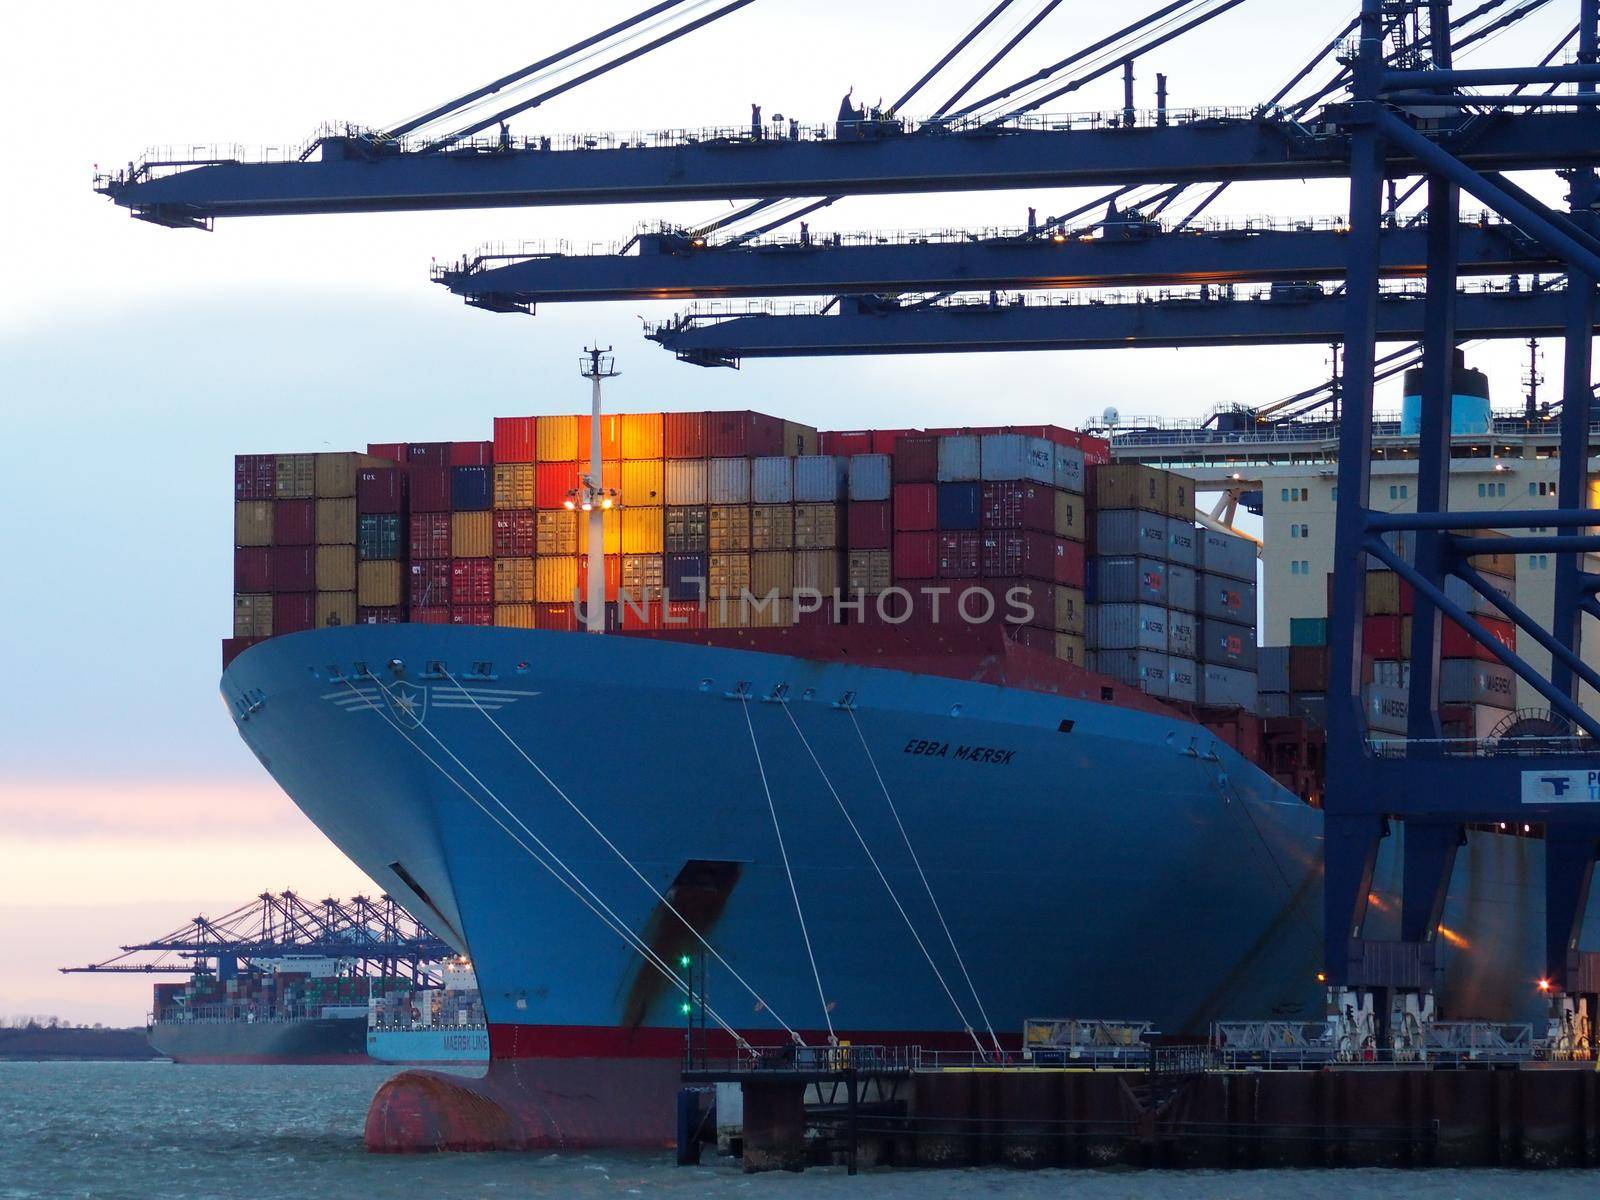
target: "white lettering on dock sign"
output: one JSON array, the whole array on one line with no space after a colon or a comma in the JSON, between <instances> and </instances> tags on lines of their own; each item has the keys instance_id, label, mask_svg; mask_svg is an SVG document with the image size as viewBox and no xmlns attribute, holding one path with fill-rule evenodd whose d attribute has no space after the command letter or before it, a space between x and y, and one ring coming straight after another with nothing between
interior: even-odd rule
<instances>
[{"instance_id":1,"label":"white lettering on dock sign","mask_svg":"<svg viewBox=\"0 0 1600 1200\"><path fill-rule=\"evenodd\" d=\"M1521 804L1547 804L1600 803L1600 770L1558 770L1528 771L1521 772Z\"/></svg>"}]
</instances>

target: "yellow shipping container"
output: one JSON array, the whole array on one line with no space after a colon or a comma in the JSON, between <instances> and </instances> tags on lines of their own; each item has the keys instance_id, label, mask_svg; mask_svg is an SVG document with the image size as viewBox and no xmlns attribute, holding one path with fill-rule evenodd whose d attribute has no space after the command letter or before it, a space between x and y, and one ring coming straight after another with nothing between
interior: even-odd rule
<instances>
[{"instance_id":1,"label":"yellow shipping container","mask_svg":"<svg viewBox=\"0 0 1600 1200\"><path fill-rule=\"evenodd\" d=\"M842 505L834 503L814 503L795 505L795 527L794 546L799 549L824 549L838 547L842 544L841 525Z\"/></svg>"},{"instance_id":2,"label":"yellow shipping container","mask_svg":"<svg viewBox=\"0 0 1600 1200\"><path fill-rule=\"evenodd\" d=\"M388 607L400 604L402 599L402 570L400 562L391 560L377 561L370 560L359 563L357 577L357 600L359 605L365 607Z\"/></svg>"},{"instance_id":3,"label":"yellow shipping container","mask_svg":"<svg viewBox=\"0 0 1600 1200\"><path fill-rule=\"evenodd\" d=\"M1079 541L1085 540L1085 497L1069 492L1057 491L1054 502L1055 506L1054 531L1056 536L1070 540Z\"/></svg>"},{"instance_id":4,"label":"yellow shipping container","mask_svg":"<svg viewBox=\"0 0 1600 1200\"><path fill-rule=\"evenodd\" d=\"M355 496L357 472L360 468L370 466L393 466L389 461L362 453L348 452L326 452L315 454L315 493L318 498L342 498Z\"/></svg>"},{"instance_id":5,"label":"yellow shipping container","mask_svg":"<svg viewBox=\"0 0 1600 1200\"><path fill-rule=\"evenodd\" d=\"M1166 482L1167 486L1165 512L1170 516L1193 521L1195 517L1194 492L1194 482L1192 478L1168 471Z\"/></svg>"},{"instance_id":6,"label":"yellow shipping container","mask_svg":"<svg viewBox=\"0 0 1600 1200\"><path fill-rule=\"evenodd\" d=\"M456 558L479 557L489 557L493 554L492 513L487 511L457 512L452 515L451 555Z\"/></svg>"},{"instance_id":7,"label":"yellow shipping container","mask_svg":"<svg viewBox=\"0 0 1600 1200\"><path fill-rule=\"evenodd\" d=\"M794 553L793 582L794 590L809 589L830 598L839 587L841 552L834 550L801 550ZM878 551L886 556L890 552Z\"/></svg>"},{"instance_id":8,"label":"yellow shipping container","mask_svg":"<svg viewBox=\"0 0 1600 1200\"><path fill-rule=\"evenodd\" d=\"M497 605L531 603L535 600L536 590L534 558L500 558L494 560L494 600Z\"/></svg>"},{"instance_id":9,"label":"yellow shipping container","mask_svg":"<svg viewBox=\"0 0 1600 1200\"><path fill-rule=\"evenodd\" d=\"M317 499L316 504L316 539L318 545L354 545L356 541L357 515L355 498L335 498L331 499Z\"/></svg>"},{"instance_id":10,"label":"yellow shipping container","mask_svg":"<svg viewBox=\"0 0 1600 1200\"><path fill-rule=\"evenodd\" d=\"M663 575L663 557L659 554L625 554L622 559L621 576L621 588L639 602L648 594L655 595L664 586Z\"/></svg>"},{"instance_id":11,"label":"yellow shipping container","mask_svg":"<svg viewBox=\"0 0 1600 1200\"><path fill-rule=\"evenodd\" d=\"M1164 471L1138 464L1119 463L1097 466L1093 474L1093 484L1096 506L1101 509L1129 509L1134 508L1165 514L1168 504L1168 487Z\"/></svg>"},{"instance_id":12,"label":"yellow shipping container","mask_svg":"<svg viewBox=\"0 0 1600 1200\"><path fill-rule=\"evenodd\" d=\"M665 515L663 507L628 507L622 509L620 553L625 554L660 554L663 549L664 523Z\"/></svg>"},{"instance_id":13,"label":"yellow shipping container","mask_svg":"<svg viewBox=\"0 0 1600 1200\"><path fill-rule=\"evenodd\" d=\"M750 589L751 577L751 556L747 553L713 553L708 556L708 595L718 596L722 595L735 596Z\"/></svg>"},{"instance_id":14,"label":"yellow shipping container","mask_svg":"<svg viewBox=\"0 0 1600 1200\"><path fill-rule=\"evenodd\" d=\"M621 553L622 545L622 528L623 510L613 508L602 513L603 553L608 555ZM579 554L589 553L589 527L591 514L578 512L576 528Z\"/></svg>"},{"instance_id":15,"label":"yellow shipping container","mask_svg":"<svg viewBox=\"0 0 1600 1200\"><path fill-rule=\"evenodd\" d=\"M512 603L510 604L496 604L494 608L494 622L495 626L528 629L535 628L535 609L532 603Z\"/></svg>"},{"instance_id":16,"label":"yellow shipping container","mask_svg":"<svg viewBox=\"0 0 1600 1200\"><path fill-rule=\"evenodd\" d=\"M1053 588L1054 628L1064 633L1081 636L1085 633L1085 595L1082 589L1058 585Z\"/></svg>"},{"instance_id":17,"label":"yellow shipping container","mask_svg":"<svg viewBox=\"0 0 1600 1200\"><path fill-rule=\"evenodd\" d=\"M353 592L356 587L356 553L353 546L337 545L317 546L315 567L316 573L315 579L318 590L325 592Z\"/></svg>"},{"instance_id":18,"label":"yellow shipping container","mask_svg":"<svg viewBox=\"0 0 1600 1200\"><path fill-rule=\"evenodd\" d=\"M713 552L746 550L750 547L751 527L750 508L742 505L710 506L708 513L709 548Z\"/></svg>"},{"instance_id":19,"label":"yellow shipping container","mask_svg":"<svg viewBox=\"0 0 1600 1200\"><path fill-rule=\"evenodd\" d=\"M794 602L786 598L776 598L760 604L759 597L748 602L742 606L743 610L740 614L739 626L749 628L771 628L787 626L794 624ZM730 603L730 608L736 607Z\"/></svg>"},{"instance_id":20,"label":"yellow shipping container","mask_svg":"<svg viewBox=\"0 0 1600 1200\"><path fill-rule=\"evenodd\" d=\"M233 637L271 637L273 632L273 597L269 594L234 594Z\"/></svg>"},{"instance_id":21,"label":"yellow shipping container","mask_svg":"<svg viewBox=\"0 0 1600 1200\"><path fill-rule=\"evenodd\" d=\"M663 455L663 436L664 418L662 413L623 414L621 420L620 451L623 459L660 459Z\"/></svg>"},{"instance_id":22,"label":"yellow shipping container","mask_svg":"<svg viewBox=\"0 0 1600 1200\"><path fill-rule=\"evenodd\" d=\"M541 557L536 560L536 600L541 603L569 603L573 601L578 583L578 560L576 556L561 556L557 557Z\"/></svg>"},{"instance_id":23,"label":"yellow shipping container","mask_svg":"<svg viewBox=\"0 0 1600 1200\"><path fill-rule=\"evenodd\" d=\"M759 551L750 555L750 590L755 596L764 597L770 594L785 596L792 594L793 589L794 559L792 550Z\"/></svg>"},{"instance_id":24,"label":"yellow shipping container","mask_svg":"<svg viewBox=\"0 0 1600 1200\"><path fill-rule=\"evenodd\" d=\"M316 491L315 454L281 454L276 456L276 497L280 499L302 499L315 497Z\"/></svg>"},{"instance_id":25,"label":"yellow shipping container","mask_svg":"<svg viewBox=\"0 0 1600 1200\"><path fill-rule=\"evenodd\" d=\"M1399 577L1395 572L1370 570L1365 573L1365 593L1364 614L1369 616L1386 615L1399 615L1401 611Z\"/></svg>"},{"instance_id":26,"label":"yellow shipping container","mask_svg":"<svg viewBox=\"0 0 1600 1200\"><path fill-rule=\"evenodd\" d=\"M356 592L352 590L319 591L316 600L315 619L317 628L355 625L357 616Z\"/></svg>"},{"instance_id":27,"label":"yellow shipping container","mask_svg":"<svg viewBox=\"0 0 1600 1200\"><path fill-rule=\"evenodd\" d=\"M578 551L578 513L563 509L541 510L536 514L536 552L539 556L556 555L575 555Z\"/></svg>"},{"instance_id":28,"label":"yellow shipping container","mask_svg":"<svg viewBox=\"0 0 1600 1200\"><path fill-rule=\"evenodd\" d=\"M847 561L846 591L852 594L862 592L873 594L887 590L892 584L892 552L888 550L858 550L849 553Z\"/></svg>"},{"instance_id":29,"label":"yellow shipping container","mask_svg":"<svg viewBox=\"0 0 1600 1200\"><path fill-rule=\"evenodd\" d=\"M273 502L269 500L245 500L235 502L235 523L234 546L270 546L273 542Z\"/></svg>"},{"instance_id":30,"label":"yellow shipping container","mask_svg":"<svg viewBox=\"0 0 1600 1200\"><path fill-rule=\"evenodd\" d=\"M1086 649L1084 637L1073 634L1057 633L1055 640L1055 655L1060 660L1081 667L1086 667Z\"/></svg>"},{"instance_id":31,"label":"yellow shipping container","mask_svg":"<svg viewBox=\"0 0 1600 1200\"><path fill-rule=\"evenodd\" d=\"M621 499L624 506L659 506L664 504L665 487L664 482L664 461L657 459L625 459L620 466L620 485Z\"/></svg>"},{"instance_id":32,"label":"yellow shipping container","mask_svg":"<svg viewBox=\"0 0 1600 1200\"><path fill-rule=\"evenodd\" d=\"M793 548L794 543L794 508L790 505L757 505L751 511L751 548L758 550L781 550Z\"/></svg>"},{"instance_id":33,"label":"yellow shipping container","mask_svg":"<svg viewBox=\"0 0 1600 1200\"><path fill-rule=\"evenodd\" d=\"M819 453L819 436L816 428L791 421L783 421L783 448L781 453L788 456L815 455Z\"/></svg>"},{"instance_id":34,"label":"yellow shipping container","mask_svg":"<svg viewBox=\"0 0 1600 1200\"><path fill-rule=\"evenodd\" d=\"M493 508L498 510L531 509L535 507L535 465L530 463L501 464L493 467Z\"/></svg>"},{"instance_id":35,"label":"yellow shipping container","mask_svg":"<svg viewBox=\"0 0 1600 1200\"><path fill-rule=\"evenodd\" d=\"M588 457L588 446L579 447L578 417L573 416L541 416L536 419L536 441L538 462L569 462Z\"/></svg>"}]
</instances>

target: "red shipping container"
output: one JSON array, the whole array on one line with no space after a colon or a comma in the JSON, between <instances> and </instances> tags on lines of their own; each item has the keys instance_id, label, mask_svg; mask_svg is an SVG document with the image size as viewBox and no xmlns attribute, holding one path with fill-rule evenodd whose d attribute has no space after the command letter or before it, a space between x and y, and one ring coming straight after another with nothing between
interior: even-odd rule
<instances>
[{"instance_id":1,"label":"red shipping container","mask_svg":"<svg viewBox=\"0 0 1600 1200\"><path fill-rule=\"evenodd\" d=\"M1049 534L1025 530L992 530L983 533L982 574L991 577L1018 577L1058 582L1082 587L1083 582L1083 546L1079 543L1066 543Z\"/></svg>"},{"instance_id":2,"label":"red shipping container","mask_svg":"<svg viewBox=\"0 0 1600 1200\"><path fill-rule=\"evenodd\" d=\"M695 600L669 600L667 607L667 618L664 623L664 628L695 629L705 628L709 618L706 606Z\"/></svg>"},{"instance_id":3,"label":"red shipping container","mask_svg":"<svg viewBox=\"0 0 1600 1200\"><path fill-rule=\"evenodd\" d=\"M404 464L406 460L406 443L369 443L366 451L368 455L385 459L398 464Z\"/></svg>"},{"instance_id":4,"label":"red shipping container","mask_svg":"<svg viewBox=\"0 0 1600 1200\"><path fill-rule=\"evenodd\" d=\"M893 430L877 430L871 431L871 453L893 454L899 439L905 436L918 434L920 431L912 429L897 429Z\"/></svg>"},{"instance_id":5,"label":"red shipping container","mask_svg":"<svg viewBox=\"0 0 1600 1200\"><path fill-rule=\"evenodd\" d=\"M489 626L493 624L493 604L472 604L470 605L453 605L450 610L450 623L456 625Z\"/></svg>"},{"instance_id":6,"label":"red shipping container","mask_svg":"<svg viewBox=\"0 0 1600 1200\"><path fill-rule=\"evenodd\" d=\"M535 475L535 506L542 509L554 509L564 507L570 493L579 486L583 469L578 462L566 463L541 463Z\"/></svg>"},{"instance_id":7,"label":"red shipping container","mask_svg":"<svg viewBox=\"0 0 1600 1200\"><path fill-rule=\"evenodd\" d=\"M532 557L535 553L535 514L533 510L502 510L493 512L492 525L493 553L495 557Z\"/></svg>"},{"instance_id":8,"label":"red shipping container","mask_svg":"<svg viewBox=\"0 0 1600 1200\"><path fill-rule=\"evenodd\" d=\"M893 453L892 476L895 483L935 483L938 477L938 437L930 435L914 435L900 438L896 443Z\"/></svg>"},{"instance_id":9,"label":"red shipping container","mask_svg":"<svg viewBox=\"0 0 1600 1200\"><path fill-rule=\"evenodd\" d=\"M665 606L667 602L661 597L653 595L647 597L641 596L631 597L628 602L618 602L618 617L622 631L657 630L664 628Z\"/></svg>"},{"instance_id":10,"label":"red shipping container","mask_svg":"<svg viewBox=\"0 0 1600 1200\"><path fill-rule=\"evenodd\" d=\"M450 560L443 558L412 562L409 567L408 599L413 609L448 606L451 598L452 564Z\"/></svg>"},{"instance_id":11,"label":"red shipping container","mask_svg":"<svg viewBox=\"0 0 1600 1200\"><path fill-rule=\"evenodd\" d=\"M238 655L258 642L266 639L252 637L228 638L222 640L222 669L226 669ZM182 985L166 985L176 987ZM159 987L164 985L155 985Z\"/></svg>"},{"instance_id":12,"label":"red shipping container","mask_svg":"<svg viewBox=\"0 0 1600 1200\"><path fill-rule=\"evenodd\" d=\"M980 526L985 529L1023 529L1054 533L1056 490L1036 483L1022 482L991 482L983 485L980 506Z\"/></svg>"},{"instance_id":13,"label":"red shipping container","mask_svg":"<svg viewBox=\"0 0 1600 1200\"><path fill-rule=\"evenodd\" d=\"M937 485L932 483L895 484L893 488L893 514L894 528L897 532L902 531L933 530L937 529L938 499Z\"/></svg>"},{"instance_id":14,"label":"red shipping container","mask_svg":"<svg viewBox=\"0 0 1600 1200\"><path fill-rule=\"evenodd\" d=\"M1055 631L1029 626L1019 626L1014 628L1010 635L1015 642L1037 652L1049 654L1053 657L1055 652Z\"/></svg>"},{"instance_id":15,"label":"red shipping container","mask_svg":"<svg viewBox=\"0 0 1600 1200\"><path fill-rule=\"evenodd\" d=\"M1054 625L1054 600L1050 584L1039 580L1016 578L984 579L980 587L992 597L994 604L992 614L986 614L987 606L978 598L972 598L956 608L957 613L970 623L985 623L984 619L1019 627L1024 625L1042 629L1052 629Z\"/></svg>"},{"instance_id":16,"label":"red shipping container","mask_svg":"<svg viewBox=\"0 0 1600 1200\"><path fill-rule=\"evenodd\" d=\"M1081 589L1086 586L1086 564L1085 547L1083 543L1052 537L1051 541L1055 560L1055 569L1052 577L1054 582Z\"/></svg>"},{"instance_id":17,"label":"red shipping container","mask_svg":"<svg viewBox=\"0 0 1600 1200\"><path fill-rule=\"evenodd\" d=\"M892 506L889 501L853 501L848 504L847 517L847 544L850 549L888 549L891 544L891 516Z\"/></svg>"},{"instance_id":18,"label":"red shipping container","mask_svg":"<svg viewBox=\"0 0 1600 1200\"><path fill-rule=\"evenodd\" d=\"M357 624L396 624L401 622L402 610L397 606L392 607L359 607L357 611Z\"/></svg>"},{"instance_id":19,"label":"red shipping container","mask_svg":"<svg viewBox=\"0 0 1600 1200\"><path fill-rule=\"evenodd\" d=\"M536 417L496 417L494 421L493 461L499 464L536 462Z\"/></svg>"},{"instance_id":20,"label":"red shipping container","mask_svg":"<svg viewBox=\"0 0 1600 1200\"><path fill-rule=\"evenodd\" d=\"M397 467L374 468L365 466L357 471L357 510L362 513L383 514L394 514L403 510L403 472Z\"/></svg>"},{"instance_id":21,"label":"red shipping container","mask_svg":"<svg viewBox=\"0 0 1600 1200\"><path fill-rule=\"evenodd\" d=\"M406 461L408 466L414 466L438 468L451 466L451 442L430 442L428 443L408 443L406 447Z\"/></svg>"},{"instance_id":22,"label":"red shipping container","mask_svg":"<svg viewBox=\"0 0 1600 1200\"><path fill-rule=\"evenodd\" d=\"M493 605L493 558L456 558L451 560L451 586L450 595L452 606ZM457 623L476 624L475 620Z\"/></svg>"},{"instance_id":23,"label":"red shipping container","mask_svg":"<svg viewBox=\"0 0 1600 1200\"><path fill-rule=\"evenodd\" d=\"M958 531L938 533L938 574L940 578L977 578L980 574L983 546L983 539L977 531Z\"/></svg>"},{"instance_id":24,"label":"red shipping container","mask_svg":"<svg viewBox=\"0 0 1600 1200\"><path fill-rule=\"evenodd\" d=\"M268 454L235 455L235 500L272 499L276 494L276 456Z\"/></svg>"},{"instance_id":25,"label":"red shipping container","mask_svg":"<svg viewBox=\"0 0 1600 1200\"><path fill-rule=\"evenodd\" d=\"M1401 618L1396 615L1364 617L1362 627L1362 647L1363 655L1372 659L1393 660L1401 658L1400 634Z\"/></svg>"},{"instance_id":26,"label":"red shipping container","mask_svg":"<svg viewBox=\"0 0 1600 1200\"><path fill-rule=\"evenodd\" d=\"M410 615L411 622L429 624L451 624L451 615L448 606L431 607L413 608Z\"/></svg>"},{"instance_id":27,"label":"red shipping container","mask_svg":"<svg viewBox=\"0 0 1600 1200\"><path fill-rule=\"evenodd\" d=\"M1441 658L1470 658L1482 661L1499 662L1492 651L1474 638L1461 626L1454 621L1444 620L1441 631ZM1479 616L1478 621L1494 635L1497 640L1508 649L1516 650L1516 627L1512 622Z\"/></svg>"},{"instance_id":28,"label":"red shipping container","mask_svg":"<svg viewBox=\"0 0 1600 1200\"><path fill-rule=\"evenodd\" d=\"M274 592L312 592L316 590L316 548L312 546L277 546L272 548L272 563L271 572Z\"/></svg>"},{"instance_id":29,"label":"red shipping container","mask_svg":"<svg viewBox=\"0 0 1600 1200\"><path fill-rule=\"evenodd\" d=\"M706 457L756 457L781 455L783 451L783 423L780 419L749 411L711 412L705 414Z\"/></svg>"},{"instance_id":30,"label":"red shipping container","mask_svg":"<svg viewBox=\"0 0 1600 1200\"><path fill-rule=\"evenodd\" d=\"M424 512L411 514L410 523L410 559L449 559L451 555L452 531L452 514L448 512Z\"/></svg>"},{"instance_id":31,"label":"red shipping container","mask_svg":"<svg viewBox=\"0 0 1600 1200\"><path fill-rule=\"evenodd\" d=\"M911 531L896 533L892 550L892 566L893 576L896 581L912 579L928 579L937 577L939 560L937 534L930 531Z\"/></svg>"},{"instance_id":32,"label":"red shipping container","mask_svg":"<svg viewBox=\"0 0 1600 1200\"><path fill-rule=\"evenodd\" d=\"M419 467L408 467L410 506L415 511L448 513L452 508L452 472L448 466L441 467L426 465Z\"/></svg>"},{"instance_id":33,"label":"red shipping container","mask_svg":"<svg viewBox=\"0 0 1600 1200\"><path fill-rule=\"evenodd\" d=\"M1110 452L1110 444L1108 440L1086 434L1080 434L1078 444L1084 454L1086 465L1105 465L1111 461Z\"/></svg>"},{"instance_id":34,"label":"red shipping container","mask_svg":"<svg viewBox=\"0 0 1600 1200\"><path fill-rule=\"evenodd\" d=\"M273 516L273 541L276 546L310 546L316 543L316 501L311 499L289 499L274 501Z\"/></svg>"},{"instance_id":35,"label":"red shipping container","mask_svg":"<svg viewBox=\"0 0 1600 1200\"><path fill-rule=\"evenodd\" d=\"M607 460L620 460L622 419L617 413L601 417L601 457L603 462ZM588 462L591 454L591 436L592 418L588 413L576 416L578 453L582 461Z\"/></svg>"},{"instance_id":36,"label":"red shipping container","mask_svg":"<svg viewBox=\"0 0 1600 1200\"><path fill-rule=\"evenodd\" d=\"M620 595L622 555L604 555L604 582L605 600L609 603L617 600ZM579 562L577 588L581 595L587 595L588 565L589 555L579 555Z\"/></svg>"},{"instance_id":37,"label":"red shipping container","mask_svg":"<svg viewBox=\"0 0 1600 1200\"><path fill-rule=\"evenodd\" d=\"M873 435L871 431L860 431L824 431L819 434L819 449L822 454L846 457L861 454L872 453Z\"/></svg>"},{"instance_id":38,"label":"red shipping container","mask_svg":"<svg viewBox=\"0 0 1600 1200\"><path fill-rule=\"evenodd\" d=\"M572 632L577 630L576 613L572 604L564 602L542 602L535 605L535 629Z\"/></svg>"},{"instance_id":39,"label":"red shipping container","mask_svg":"<svg viewBox=\"0 0 1600 1200\"><path fill-rule=\"evenodd\" d=\"M273 636L315 628L315 593L275 593L273 600Z\"/></svg>"},{"instance_id":40,"label":"red shipping container","mask_svg":"<svg viewBox=\"0 0 1600 1200\"><path fill-rule=\"evenodd\" d=\"M241 547L235 549L234 568L234 591L241 593L264 593L272 590L272 547Z\"/></svg>"},{"instance_id":41,"label":"red shipping container","mask_svg":"<svg viewBox=\"0 0 1600 1200\"><path fill-rule=\"evenodd\" d=\"M665 458L707 458L705 424L706 414L701 412L685 413L664 413L663 432Z\"/></svg>"},{"instance_id":42,"label":"red shipping container","mask_svg":"<svg viewBox=\"0 0 1600 1200\"><path fill-rule=\"evenodd\" d=\"M494 462L494 443L490 441L469 441L450 443L449 465L454 466L492 466Z\"/></svg>"}]
</instances>

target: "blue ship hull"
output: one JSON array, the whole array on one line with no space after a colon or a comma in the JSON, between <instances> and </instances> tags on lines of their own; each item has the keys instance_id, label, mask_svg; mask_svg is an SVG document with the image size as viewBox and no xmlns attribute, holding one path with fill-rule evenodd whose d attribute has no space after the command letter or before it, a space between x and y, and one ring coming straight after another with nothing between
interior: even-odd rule
<instances>
[{"instance_id":1,"label":"blue ship hull","mask_svg":"<svg viewBox=\"0 0 1600 1200\"><path fill-rule=\"evenodd\" d=\"M473 627L397 625L330 629L275 638L247 650L225 671L222 686L244 740L297 804L355 863L474 960L496 1059L511 1062L495 1102L515 1111L524 1144L648 1142L671 1136L671 1092L685 1035L680 996L557 877L563 863L622 924L666 956L699 949L627 863L670 897L750 988L715 960L707 966L709 1006L753 1040L845 1038L970 1047L987 1022L1013 1045L1024 1018L1072 1015L1148 1019L1167 1032L1201 1032L1214 1020L1320 1015L1320 816L1207 731L1181 717L930 675L651 639ZM1541 846L1527 839L1477 835L1458 863L1445 956L1452 981L1484 1017L1532 1013L1541 914L1527 881L1540 879ZM1389 846L1380 868L1373 937L1397 914L1398 857ZM931 967L834 798L835 790L939 970ZM926 891L883 792L887 791L926 872ZM616 855L556 791L557 787L616 845Z\"/></svg>"}]
</instances>

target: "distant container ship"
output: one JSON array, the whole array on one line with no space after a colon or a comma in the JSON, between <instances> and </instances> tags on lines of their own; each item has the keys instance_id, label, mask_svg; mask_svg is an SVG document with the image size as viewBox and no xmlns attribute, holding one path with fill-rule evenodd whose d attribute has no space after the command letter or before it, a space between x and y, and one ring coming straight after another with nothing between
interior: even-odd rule
<instances>
[{"instance_id":1,"label":"distant container ship","mask_svg":"<svg viewBox=\"0 0 1600 1200\"><path fill-rule=\"evenodd\" d=\"M482 1081L407 1073L384 1087L368 1116L368 1144L380 1149L658 1143L668 1138L687 1018L672 962L698 962L711 1008L743 1038L986 1047L1040 1013L1135 1014L1170 1032L1200 1031L1216 1017L1309 1017L1321 1012L1320 853L1315 774L1281 752L1315 740L1256 716L1255 550L1247 540L1195 525L1191 485L1180 475L1106 463L1105 443L1054 427L830 434L751 412L605 417L603 486L621 493L596 546L576 512L588 418L505 418L492 442L373 445L359 455L245 455L237 461L235 637L225 646L222 688L242 737L290 796L353 860L474 961L493 1059ZM1540 877L1539 844L1476 832L1460 857L1446 967L1486 1016L1525 1005L1541 946L1526 881ZM628 637L580 636L574 594L590 553L604 554L607 627ZM1380 916L1399 889L1390 845L1375 882Z\"/></svg>"},{"instance_id":2,"label":"distant container ship","mask_svg":"<svg viewBox=\"0 0 1600 1200\"><path fill-rule=\"evenodd\" d=\"M460 961L443 964L443 987L435 989L397 990L374 994L367 1013L366 1051L375 1062L418 1065L473 1065L487 1063L490 1053L487 1022L481 997L470 965Z\"/></svg>"}]
</instances>

